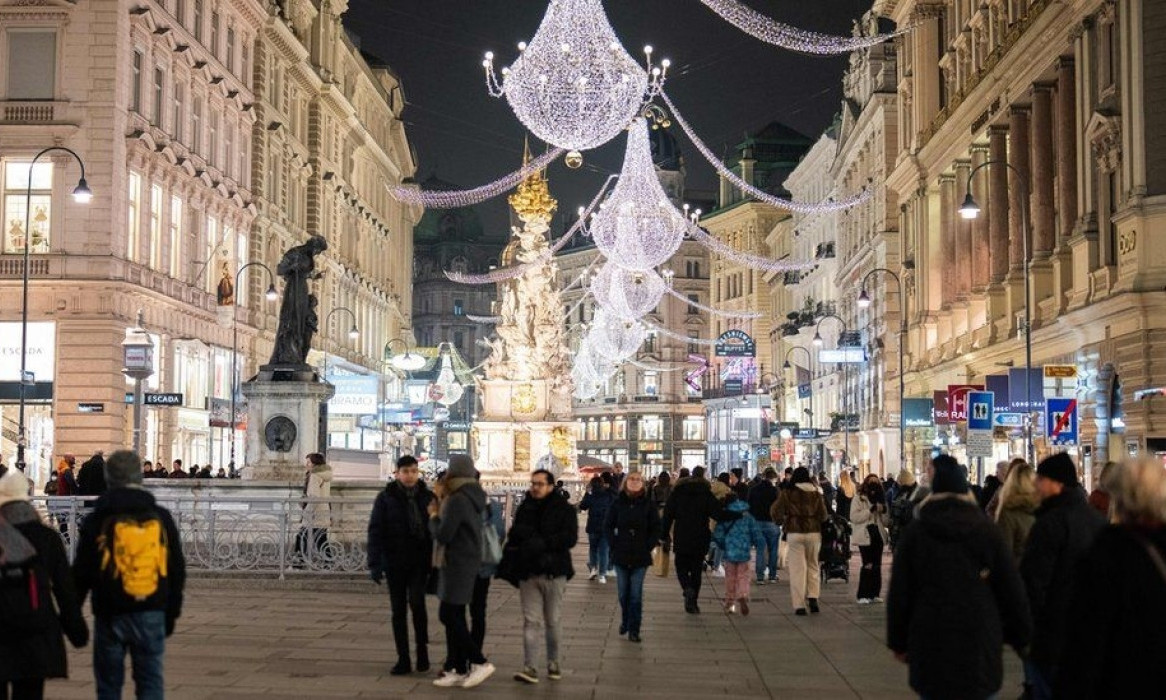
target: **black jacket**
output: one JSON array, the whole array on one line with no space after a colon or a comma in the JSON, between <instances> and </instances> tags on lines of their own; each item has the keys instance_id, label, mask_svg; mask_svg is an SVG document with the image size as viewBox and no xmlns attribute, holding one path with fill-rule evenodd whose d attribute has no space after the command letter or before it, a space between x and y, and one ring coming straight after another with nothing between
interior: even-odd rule
<instances>
[{"instance_id":1,"label":"black jacket","mask_svg":"<svg viewBox=\"0 0 1166 700\"><path fill-rule=\"evenodd\" d=\"M1105 526L1104 518L1087 503L1085 492L1079 488L1066 488L1061 494L1043 501L1036 513L1036 520L1030 531L1020 569L1027 592L1035 626L1030 655L1032 661L1048 676L1054 675L1062 652L1070 616L1076 613L1069 608L1078 563L1092 545L1097 535Z\"/></svg>"},{"instance_id":2,"label":"black jacket","mask_svg":"<svg viewBox=\"0 0 1166 700\"><path fill-rule=\"evenodd\" d=\"M84 496L98 496L104 494L107 489L104 472L104 458L100 455L95 455L83 463L76 477L77 493Z\"/></svg>"},{"instance_id":3,"label":"black jacket","mask_svg":"<svg viewBox=\"0 0 1166 700\"><path fill-rule=\"evenodd\" d=\"M707 552L711 541L710 519L725 521L738 519L740 514L724 510L720 502L713 496L710 482L702 478L689 477L678 481L665 506L662 523L662 539L671 540L675 553L682 555L702 555Z\"/></svg>"},{"instance_id":4,"label":"black jacket","mask_svg":"<svg viewBox=\"0 0 1166 700\"><path fill-rule=\"evenodd\" d=\"M157 504L153 494L140 488L115 488L96 500L95 509L82 522L73 570L78 596L81 601L92 591L93 595L92 606L94 616L100 618L119 614L163 609L170 624L180 616L185 582L185 564L178 530L169 511ZM123 592L123 585L117 576L118 572L104 567L98 541L99 537L104 535L112 520L119 515L145 515L151 511L156 513L164 531L167 550L166 575L160 582L155 593L138 602L130 598Z\"/></svg>"},{"instance_id":5,"label":"black jacket","mask_svg":"<svg viewBox=\"0 0 1166 700\"><path fill-rule=\"evenodd\" d=\"M536 499L528 495L516 510L504 549L503 561L499 568L499 576L508 580L523 580L538 576L565 577L569 580L574 574L570 550L577 544L578 532L578 523L575 509L565 500L551 496Z\"/></svg>"},{"instance_id":6,"label":"black jacket","mask_svg":"<svg viewBox=\"0 0 1166 700\"><path fill-rule=\"evenodd\" d=\"M432 563L432 540L429 529L427 508L435 496L421 481L414 488L415 500L417 512L415 518L411 516L407 491L398 481L392 481L377 495L368 525L368 564L370 571L383 571L391 576L396 572L407 573L421 567L428 569Z\"/></svg>"},{"instance_id":7,"label":"black jacket","mask_svg":"<svg viewBox=\"0 0 1166 700\"><path fill-rule=\"evenodd\" d=\"M1161 671L1153 661L1166 659L1166 577L1157 570L1145 546L1149 542L1166 560L1166 526L1152 530L1139 530L1117 525L1104 528L1082 559L1075 581L1071 623L1068 627L1066 643L1054 684L1054 697L1070 699L1136 698L1153 696L1160 692Z\"/></svg>"},{"instance_id":8,"label":"black jacket","mask_svg":"<svg viewBox=\"0 0 1166 700\"><path fill-rule=\"evenodd\" d=\"M757 522L772 522L771 509L778 497L779 492L776 486L767 480L763 480L750 489L748 495L749 512Z\"/></svg>"},{"instance_id":9,"label":"black jacket","mask_svg":"<svg viewBox=\"0 0 1166 700\"><path fill-rule=\"evenodd\" d=\"M38 591L43 601L55 599L57 614L51 618L48 631L21 638L12 637L11 630L0 629L0 682L34 678L62 678L67 676L66 652L62 638L62 631L76 647L84 646L89 638L89 633L73 583L60 533L42 524L34 508L27 502L19 501L0 506L0 512L35 548L46 580L39 581Z\"/></svg>"},{"instance_id":10,"label":"black jacket","mask_svg":"<svg viewBox=\"0 0 1166 700\"><path fill-rule=\"evenodd\" d=\"M918 519L904 531L894 557L887 606L888 646L895 652L908 654L910 687L922 696L959 700L981 700L999 691L1003 681L1003 643L1023 650L1031 634L1031 619L1020 576L997 528L975 504L946 494L923 502Z\"/></svg>"},{"instance_id":11,"label":"black jacket","mask_svg":"<svg viewBox=\"0 0 1166 700\"><path fill-rule=\"evenodd\" d=\"M660 539L661 529L660 517L657 508L645 492L634 498L625 491L620 493L607 512L604 527L611 550L611 557L615 565L631 569L646 567L651 564L651 551Z\"/></svg>"},{"instance_id":12,"label":"black jacket","mask_svg":"<svg viewBox=\"0 0 1166 700\"><path fill-rule=\"evenodd\" d=\"M616 492L605 487L600 487L586 492L579 505L580 511L587 511L588 515L585 530L588 534L596 534L604 531L604 523L609 509L616 498Z\"/></svg>"}]
</instances>

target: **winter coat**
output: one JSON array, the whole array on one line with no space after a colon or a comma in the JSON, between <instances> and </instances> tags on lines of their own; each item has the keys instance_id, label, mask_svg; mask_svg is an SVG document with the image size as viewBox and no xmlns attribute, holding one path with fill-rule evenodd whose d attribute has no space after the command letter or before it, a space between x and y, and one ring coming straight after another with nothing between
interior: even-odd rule
<instances>
[{"instance_id":1,"label":"winter coat","mask_svg":"<svg viewBox=\"0 0 1166 700\"><path fill-rule=\"evenodd\" d=\"M896 547L899 538L906 528L914 519L919 505L929 494L929 489L917 484L900 487L888 506L888 529L889 543L892 549Z\"/></svg>"},{"instance_id":2,"label":"winter coat","mask_svg":"<svg viewBox=\"0 0 1166 700\"><path fill-rule=\"evenodd\" d=\"M792 488L782 491L771 510L773 521L781 525L785 533L820 533L824 522L828 516L822 495L812 483L798 483Z\"/></svg>"},{"instance_id":3,"label":"winter coat","mask_svg":"<svg viewBox=\"0 0 1166 700\"><path fill-rule=\"evenodd\" d=\"M1088 503L1104 517L1108 520L1110 507L1110 496L1108 492L1101 489L1095 489L1088 495Z\"/></svg>"},{"instance_id":4,"label":"winter coat","mask_svg":"<svg viewBox=\"0 0 1166 700\"><path fill-rule=\"evenodd\" d=\"M1035 513L1039 505L1039 498L1035 493L1030 495L1014 494L1000 504L1000 509L996 521L1006 544L1018 567L1022 560L1030 531L1035 521Z\"/></svg>"},{"instance_id":5,"label":"winter coat","mask_svg":"<svg viewBox=\"0 0 1166 700\"><path fill-rule=\"evenodd\" d=\"M853 501L851 510L852 542L855 546L869 546L871 542L870 526L876 527L884 543L887 542L888 536L886 528L886 507L884 503L872 504L863 493L859 492Z\"/></svg>"},{"instance_id":6,"label":"winter coat","mask_svg":"<svg viewBox=\"0 0 1166 700\"><path fill-rule=\"evenodd\" d=\"M1071 608L1072 618L1054 686L1054 697L1070 699L1139 698L1156 696L1160 692L1161 676L1160 667L1152 661L1166 659L1166 629L1161 622L1166 619L1166 574L1157 569L1145 546L1148 541L1166 560L1166 528L1160 525L1154 529L1135 529L1122 525L1111 525L1102 531L1082 558L1075 581Z\"/></svg>"},{"instance_id":7,"label":"winter coat","mask_svg":"<svg viewBox=\"0 0 1166 700\"><path fill-rule=\"evenodd\" d=\"M854 497L846 495L843 489L839 488L835 495L836 505L835 510L836 514L850 521L851 516L852 502Z\"/></svg>"},{"instance_id":8,"label":"winter coat","mask_svg":"<svg viewBox=\"0 0 1166 700\"><path fill-rule=\"evenodd\" d=\"M50 594L55 603L56 614L50 618L48 629L36 635L17 638L8 630L0 629L0 682L22 679L67 677L66 652L62 637L62 631L75 647L85 646L89 638L89 631L82 614L81 605L76 593L60 533L44 525L32 505L23 501L12 501L0 507L0 515L20 533L35 549L46 579L39 581L38 591L42 602L50 604Z\"/></svg>"},{"instance_id":9,"label":"winter coat","mask_svg":"<svg viewBox=\"0 0 1166 700\"><path fill-rule=\"evenodd\" d=\"M412 489L415 513L410 512L409 491L397 481L392 481L377 495L368 525L368 566L371 571L382 571L392 576L395 571L405 573L415 571L419 568L427 569L431 566L433 544L428 522L429 516L426 510L435 497L422 481Z\"/></svg>"},{"instance_id":10,"label":"winter coat","mask_svg":"<svg viewBox=\"0 0 1166 700\"><path fill-rule=\"evenodd\" d=\"M771 512L772 508L778 497L778 488L768 480L763 480L751 488L748 495L749 512L757 522L773 522Z\"/></svg>"},{"instance_id":11,"label":"winter coat","mask_svg":"<svg viewBox=\"0 0 1166 700\"><path fill-rule=\"evenodd\" d=\"M1003 643L1008 643L1019 651L1027 645L1031 632L1031 620L1022 581L996 527L975 503L953 494L939 494L924 501L917 519L903 532L893 562L887 605L888 646L895 652L908 654L910 687L921 696L958 700L981 700L999 691L1003 681Z\"/></svg>"},{"instance_id":12,"label":"winter coat","mask_svg":"<svg viewBox=\"0 0 1166 700\"><path fill-rule=\"evenodd\" d=\"M714 496L710 482L702 478L689 477L678 481L665 507L662 522L662 538L672 541L674 551L680 555L702 555L707 552L711 541L710 519L722 520L739 518L741 514L724 511L721 504Z\"/></svg>"},{"instance_id":13,"label":"winter coat","mask_svg":"<svg viewBox=\"0 0 1166 700\"><path fill-rule=\"evenodd\" d=\"M1069 619L1078 612L1069 608L1078 562L1091 547L1097 535L1105 526L1105 519L1087 504L1084 490L1067 486L1061 494L1044 500L1036 514L1020 568L1032 610L1035 627L1030 656L1033 663L1047 675L1054 676L1064 645Z\"/></svg>"},{"instance_id":14,"label":"winter coat","mask_svg":"<svg viewBox=\"0 0 1166 700\"><path fill-rule=\"evenodd\" d=\"M62 496L76 495L78 492L78 485L72 468L70 467L60 472L57 484L57 495Z\"/></svg>"},{"instance_id":15,"label":"winter coat","mask_svg":"<svg viewBox=\"0 0 1166 700\"><path fill-rule=\"evenodd\" d=\"M437 596L443 602L455 605L468 605L472 599L473 591L481 565L482 543L482 514L486 506L486 494L475 478L460 478L446 480L446 487L451 494L443 501L439 514L430 518L429 523L430 531L437 546L435 562L440 569Z\"/></svg>"},{"instance_id":16,"label":"winter coat","mask_svg":"<svg viewBox=\"0 0 1166 700\"><path fill-rule=\"evenodd\" d=\"M752 558L752 550L754 546L764 550L765 544L760 527L749 511L749 505L743 500L734 500L725 507L727 511L741 514L738 519L717 524L713 534L713 538L719 550L724 552L723 559L731 563L749 562Z\"/></svg>"},{"instance_id":17,"label":"winter coat","mask_svg":"<svg viewBox=\"0 0 1166 700\"><path fill-rule=\"evenodd\" d=\"M325 499L330 498L330 489L333 476L331 469L327 464L312 466L307 476L303 495L310 499ZM323 530L328 528L331 520L331 503L310 503L304 502L302 526Z\"/></svg>"},{"instance_id":18,"label":"winter coat","mask_svg":"<svg viewBox=\"0 0 1166 700\"><path fill-rule=\"evenodd\" d=\"M503 561L499 568L499 576L511 580L519 581L541 576L572 578L574 574L571 558L571 550L578 540L578 523L575 509L565 500L549 496L537 499L528 495L516 510L504 549Z\"/></svg>"},{"instance_id":19,"label":"winter coat","mask_svg":"<svg viewBox=\"0 0 1166 700\"><path fill-rule=\"evenodd\" d=\"M837 491L834 486L827 481L821 481L819 484L819 488L823 495L825 505L829 514L833 514Z\"/></svg>"},{"instance_id":20,"label":"winter coat","mask_svg":"<svg viewBox=\"0 0 1166 700\"><path fill-rule=\"evenodd\" d=\"M656 483L652 490L652 500L657 509L662 510L671 494L674 485L671 482L667 484Z\"/></svg>"},{"instance_id":21,"label":"winter coat","mask_svg":"<svg viewBox=\"0 0 1166 700\"><path fill-rule=\"evenodd\" d=\"M79 600L83 602L89 593L93 592L92 607L94 616L98 618L150 610L163 610L171 624L181 615L185 580L185 565L179 533L170 512L157 504L154 495L138 487L112 489L96 500L94 510L82 521L73 570ZM160 585L156 593L145 599L138 601L128 598L115 572L103 572L102 554L97 539L102 536L110 519L122 514L142 515L153 510L163 526L167 550L165 585Z\"/></svg>"},{"instance_id":22,"label":"winter coat","mask_svg":"<svg viewBox=\"0 0 1166 700\"><path fill-rule=\"evenodd\" d=\"M616 566L632 569L647 567L651 564L651 552L661 537L661 520L655 504L644 494L633 496L625 491L620 493L607 513L604 528L611 550L611 558Z\"/></svg>"},{"instance_id":23,"label":"winter coat","mask_svg":"<svg viewBox=\"0 0 1166 700\"><path fill-rule=\"evenodd\" d=\"M104 458L100 455L95 455L82 464L76 478L78 495L87 496L98 496L104 494L107 489L104 472Z\"/></svg>"},{"instance_id":24,"label":"winter coat","mask_svg":"<svg viewBox=\"0 0 1166 700\"><path fill-rule=\"evenodd\" d=\"M579 504L579 510L588 512L588 516L585 530L587 534L601 534L604 530L604 524L608 510L616 498L616 493L610 489L601 486L586 493Z\"/></svg>"}]
</instances>

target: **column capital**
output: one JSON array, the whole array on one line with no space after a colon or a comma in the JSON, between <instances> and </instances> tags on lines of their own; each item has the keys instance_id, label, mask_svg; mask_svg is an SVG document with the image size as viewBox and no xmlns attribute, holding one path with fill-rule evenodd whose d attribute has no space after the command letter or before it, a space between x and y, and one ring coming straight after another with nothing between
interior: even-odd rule
<instances>
[{"instance_id":1,"label":"column capital","mask_svg":"<svg viewBox=\"0 0 1166 700\"><path fill-rule=\"evenodd\" d=\"M947 184L952 184L956 182L957 178L955 173L941 173L938 177L938 181L941 186Z\"/></svg>"},{"instance_id":2,"label":"column capital","mask_svg":"<svg viewBox=\"0 0 1166 700\"><path fill-rule=\"evenodd\" d=\"M1076 60L1073 55L1062 55L1056 60L1055 65L1058 70L1065 69L1073 69L1075 66Z\"/></svg>"},{"instance_id":3,"label":"column capital","mask_svg":"<svg viewBox=\"0 0 1166 700\"><path fill-rule=\"evenodd\" d=\"M1054 90L1056 83L1051 81L1041 81L1039 82L1035 82L1031 85L1030 90L1031 95L1050 93Z\"/></svg>"},{"instance_id":4,"label":"column capital","mask_svg":"<svg viewBox=\"0 0 1166 700\"><path fill-rule=\"evenodd\" d=\"M1002 124L993 124L988 127L988 133L990 137L998 135L1001 136L1005 136L1009 133L1009 129L1008 125Z\"/></svg>"},{"instance_id":5,"label":"column capital","mask_svg":"<svg viewBox=\"0 0 1166 700\"><path fill-rule=\"evenodd\" d=\"M1018 115L1027 116L1031 111L1031 106L1027 105L1018 105L1014 104L1009 106L1009 115Z\"/></svg>"}]
</instances>

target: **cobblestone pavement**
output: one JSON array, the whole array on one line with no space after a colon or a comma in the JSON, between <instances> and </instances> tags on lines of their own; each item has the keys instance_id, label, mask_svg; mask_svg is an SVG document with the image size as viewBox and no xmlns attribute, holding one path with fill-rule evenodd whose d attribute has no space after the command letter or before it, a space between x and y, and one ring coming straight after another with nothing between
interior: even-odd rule
<instances>
[{"instance_id":1,"label":"cobblestone pavement","mask_svg":"<svg viewBox=\"0 0 1166 700\"><path fill-rule=\"evenodd\" d=\"M750 616L725 616L718 602L724 580L707 576L701 599L702 615L686 615L675 578L658 578L649 573L645 586L643 644L633 644L618 635L618 609L614 579L603 585L577 575L567 587L562 653L563 680L524 687L510 678L521 664L521 621L517 590L497 580L491 590L486 653L499 672L476 690L442 689L431 686L432 674L392 677L387 673L395 658L389 626L387 591L367 581L290 580L286 582L200 579L190 581L184 615L168 644L165 665L168 697L177 699L310 698L435 698L471 694L480 698L544 697L565 698L651 697L672 698L908 698L906 668L894 661L884 644L884 605L859 606L853 601L857 572L849 584L831 581L822 592L822 615L793 617L787 582L754 587ZM70 681L51 681L46 690L49 698L94 698L88 649L70 652ZM431 656L437 664L444 655L444 638L432 597L430 601ZM1004 698L1020 692L1020 670L1014 654L1007 652ZM584 572L585 543L576 548L576 569Z\"/></svg>"}]
</instances>

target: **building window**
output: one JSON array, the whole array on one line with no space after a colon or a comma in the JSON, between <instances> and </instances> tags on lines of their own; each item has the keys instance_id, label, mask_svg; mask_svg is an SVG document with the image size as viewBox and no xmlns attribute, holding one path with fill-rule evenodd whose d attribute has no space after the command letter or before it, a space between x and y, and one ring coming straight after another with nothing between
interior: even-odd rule
<instances>
[{"instance_id":1,"label":"building window","mask_svg":"<svg viewBox=\"0 0 1166 700\"><path fill-rule=\"evenodd\" d=\"M131 109L136 112L141 113L141 82L144 57L141 51L135 50L132 59Z\"/></svg>"},{"instance_id":2,"label":"building window","mask_svg":"<svg viewBox=\"0 0 1166 700\"><path fill-rule=\"evenodd\" d=\"M173 119L171 131L176 141L183 142L184 130L184 114L185 84L175 81L173 87Z\"/></svg>"},{"instance_id":3,"label":"building window","mask_svg":"<svg viewBox=\"0 0 1166 700\"><path fill-rule=\"evenodd\" d=\"M586 423L586 439L592 441L598 440L598 426L597 421L591 420L589 419Z\"/></svg>"},{"instance_id":4,"label":"building window","mask_svg":"<svg viewBox=\"0 0 1166 700\"><path fill-rule=\"evenodd\" d=\"M127 219L126 223L127 229L127 259L131 261L137 261L139 256L140 230L141 180L140 174L130 171L128 179L127 208Z\"/></svg>"},{"instance_id":5,"label":"building window","mask_svg":"<svg viewBox=\"0 0 1166 700\"><path fill-rule=\"evenodd\" d=\"M236 233L235 250L235 265L236 275L247 264L248 258L248 239L245 233L238 231ZM238 287L235 291L235 295L238 305L245 306L247 299L247 295L244 291L249 287L248 271L244 271L238 281Z\"/></svg>"},{"instance_id":6,"label":"building window","mask_svg":"<svg viewBox=\"0 0 1166 700\"><path fill-rule=\"evenodd\" d=\"M178 196L172 196L170 206L169 216L170 262L170 276L181 279L182 244L183 212L183 202Z\"/></svg>"},{"instance_id":7,"label":"building window","mask_svg":"<svg viewBox=\"0 0 1166 700\"><path fill-rule=\"evenodd\" d=\"M153 95L152 114L154 126L163 127L164 115L164 93L165 71L161 68L156 67L154 71L153 84Z\"/></svg>"},{"instance_id":8,"label":"building window","mask_svg":"<svg viewBox=\"0 0 1166 700\"><path fill-rule=\"evenodd\" d=\"M696 260L686 260L686 276L690 278L700 278L700 262Z\"/></svg>"},{"instance_id":9,"label":"building window","mask_svg":"<svg viewBox=\"0 0 1166 700\"><path fill-rule=\"evenodd\" d=\"M657 396L659 391L659 374L655 371L645 371L643 374L643 394L651 396Z\"/></svg>"},{"instance_id":10,"label":"building window","mask_svg":"<svg viewBox=\"0 0 1166 700\"><path fill-rule=\"evenodd\" d=\"M689 441L699 441L704 439L704 419L700 416L687 416L683 419L682 428L683 439Z\"/></svg>"},{"instance_id":11,"label":"building window","mask_svg":"<svg viewBox=\"0 0 1166 700\"><path fill-rule=\"evenodd\" d=\"M663 439L663 420L660 416L648 415L640 418L639 423L639 438L641 441L654 440L658 441Z\"/></svg>"},{"instance_id":12,"label":"building window","mask_svg":"<svg viewBox=\"0 0 1166 700\"><path fill-rule=\"evenodd\" d=\"M7 33L8 54L7 59L7 100L53 100L55 96L56 58L57 51L56 44L57 32L51 29L9 29Z\"/></svg>"},{"instance_id":13,"label":"building window","mask_svg":"<svg viewBox=\"0 0 1166 700\"><path fill-rule=\"evenodd\" d=\"M47 253L50 249L53 167L51 162L39 162L33 167L31 175L31 217L26 208L26 200L29 190L30 162L6 161L4 169L4 242L4 253L23 253L26 243L25 226L26 216L31 234L28 245L30 253Z\"/></svg>"},{"instance_id":14,"label":"building window","mask_svg":"<svg viewBox=\"0 0 1166 700\"><path fill-rule=\"evenodd\" d=\"M219 165L218 136L220 121L220 116L218 112L212 109L210 115L209 124L208 145L207 162L214 165Z\"/></svg>"},{"instance_id":15,"label":"building window","mask_svg":"<svg viewBox=\"0 0 1166 700\"><path fill-rule=\"evenodd\" d=\"M610 441L612 438L612 424L610 420L611 419L603 418L599 420L599 441Z\"/></svg>"},{"instance_id":16,"label":"building window","mask_svg":"<svg viewBox=\"0 0 1166 700\"><path fill-rule=\"evenodd\" d=\"M699 296L698 294L688 294L687 297L689 303L687 307L687 313L690 315L695 315L699 313L699 309L696 305L700 303Z\"/></svg>"},{"instance_id":17,"label":"building window","mask_svg":"<svg viewBox=\"0 0 1166 700\"><path fill-rule=\"evenodd\" d=\"M654 353L656 350L656 334L654 330L649 330L642 344L642 352L647 353Z\"/></svg>"},{"instance_id":18,"label":"building window","mask_svg":"<svg viewBox=\"0 0 1166 700\"><path fill-rule=\"evenodd\" d=\"M690 354L699 354L699 347L696 341L699 339L699 335L697 331L689 331L687 334L690 339L689 343L687 345L687 352Z\"/></svg>"},{"instance_id":19,"label":"building window","mask_svg":"<svg viewBox=\"0 0 1166 700\"><path fill-rule=\"evenodd\" d=\"M250 88L251 83L250 68L250 51L246 39L244 39L241 48L240 77L245 87Z\"/></svg>"},{"instance_id":20,"label":"building window","mask_svg":"<svg viewBox=\"0 0 1166 700\"><path fill-rule=\"evenodd\" d=\"M465 316L464 301L461 299L454 299L453 304L453 316Z\"/></svg>"},{"instance_id":21,"label":"building window","mask_svg":"<svg viewBox=\"0 0 1166 700\"><path fill-rule=\"evenodd\" d=\"M234 73L235 65L235 50L236 36L234 27L228 27L226 37L226 66L228 71Z\"/></svg>"},{"instance_id":22,"label":"building window","mask_svg":"<svg viewBox=\"0 0 1166 700\"><path fill-rule=\"evenodd\" d=\"M201 43L203 36L203 20L204 16L203 5L203 0L194 0L193 11L193 25L192 29L195 40Z\"/></svg>"},{"instance_id":23,"label":"building window","mask_svg":"<svg viewBox=\"0 0 1166 700\"><path fill-rule=\"evenodd\" d=\"M220 16L217 11L212 11L211 16L211 22L208 47L212 55L217 57L219 52L219 38Z\"/></svg>"},{"instance_id":24,"label":"building window","mask_svg":"<svg viewBox=\"0 0 1166 700\"><path fill-rule=\"evenodd\" d=\"M163 191L161 186L157 184L152 184L150 190L149 233L150 237L149 242L150 249L149 264L155 270L161 269L162 220Z\"/></svg>"},{"instance_id":25,"label":"building window","mask_svg":"<svg viewBox=\"0 0 1166 700\"><path fill-rule=\"evenodd\" d=\"M467 354L464 347L465 336L463 331L456 331L454 334L454 344L457 351L465 357Z\"/></svg>"},{"instance_id":26,"label":"building window","mask_svg":"<svg viewBox=\"0 0 1166 700\"><path fill-rule=\"evenodd\" d=\"M202 144L202 119L203 103L201 98L195 97L192 103L192 142L191 146L193 151L200 152Z\"/></svg>"}]
</instances>

